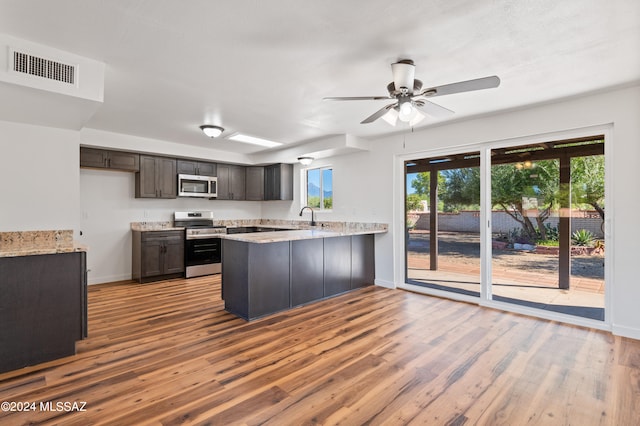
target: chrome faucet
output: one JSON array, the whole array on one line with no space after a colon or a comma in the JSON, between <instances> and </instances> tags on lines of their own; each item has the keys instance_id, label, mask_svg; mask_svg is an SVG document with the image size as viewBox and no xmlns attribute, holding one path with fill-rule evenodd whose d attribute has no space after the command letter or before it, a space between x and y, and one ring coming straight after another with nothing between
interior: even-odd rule
<instances>
[{"instance_id":1,"label":"chrome faucet","mask_svg":"<svg viewBox=\"0 0 640 426\"><path fill-rule=\"evenodd\" d=\"M311 219L310 226L316 226L316 223L314 217L314 210L309 206L304 206L301 210L299 214L299 216L302 216L303 212L305 209L309 209L311 212Z\"/></svg>"}]
</instances>

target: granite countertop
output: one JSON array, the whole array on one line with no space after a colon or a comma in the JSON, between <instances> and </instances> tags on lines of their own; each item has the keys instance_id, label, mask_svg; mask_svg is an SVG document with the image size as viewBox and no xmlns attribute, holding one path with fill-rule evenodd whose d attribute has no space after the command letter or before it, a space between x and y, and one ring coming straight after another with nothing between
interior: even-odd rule
<instances>
[{"instance_id":1,"label":"granite countertop","mask_svg":"<svg viewBox=\"0 0 640 426\"><path fill-rule=\"evenodd\" d=\"M388 225L380 223L342 222L329 221L325 222L317 222L317 226L311 227L309 221L266 219L239 219L237 220L213 220L213 226L232 228L239 227L264 227L285 229L290 231L263 232L246 234L218 234L222 238L232 239L242 241L246 240L253 242L274 242L272 241L259 241L263 239L285 238L284 232L313 231L305 233L291 234L292 239L298 239L321 238L333 236L384 233L388 231ZM172 221L150 221L146 222L132 222L130 226L132 231L169 231L173 230L182 231L184 227L174 227ZM321 231L325 234L317 234ZM284 234L278 236L272 234Z\"/></svg>"},{"instance_id":2,"label":"granite countertop","mask_svg":"<svg viewBox=\"0 0 640 426\"><path fill-rule=\"evenodd\" d=\"M42 231L30 231L0 232L0 257L12 257L36 255L49 254L68 253L80 251L88 251L88 247L73 240L73 230L44 230Z\"/></svg>"},{"instance_id":3,"label":"granite countertop","mask_svg":"<svg viewBox=\"0 0 640 426\"><path fill-rule=\"evenodd\" d=\"M175 227L172 222L168 221L162 222L131 222L131 230L136 231L146 232L153 231L183 231L186 229L183 227Z\"/></svg>"},{"instance_id":4,"label":"granite countertop","mask_svg":"<svg viewBox=\"0 0 640 426\"><path fill-rule=\"evenodd\" d=\"M388 232L386 229L373 229L365 230L361 229L348 231L337 231L321 229L302 229L300 230L294 230L250 233L228 234L222 234L219 238L237 241L252 243L269 243L289 241L309 239L357 235L380 233Z\"/></svg>"}]
</instances>

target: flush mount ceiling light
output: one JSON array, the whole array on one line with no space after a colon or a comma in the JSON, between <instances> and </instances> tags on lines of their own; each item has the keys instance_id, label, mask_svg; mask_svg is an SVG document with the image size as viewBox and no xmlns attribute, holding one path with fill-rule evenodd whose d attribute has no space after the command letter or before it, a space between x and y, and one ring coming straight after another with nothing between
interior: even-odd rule
<instances>
[{"instance_id":1,"label":"flush mount ceiling light","mask_svg":"<svg viewBox=\"0 0 640 426\"><path fill-rule=\"evenodd\" d=\"M306 156L302 156L297 158L301 165L307 166L311 164L314 159L313 157Z\"/></svg>"},{"instance_id":2,"label":"flush mount ceiling light","mask_svg":"<svg viewBox=\"0 0 640 426\"><path fill-rule=\"evenodd\" d=\"M213 125L201 125L200 128L204 133L207 137L215 138L221 135L224 130L222 127Z\"/></svg>"},{"instance_id":3,"label":"flush mount ceiling light","mask_svg":"<svg viewBox=\"0 0 640 426\"><path fill-rule=\"evenodd\" d=\"M258 145L270 148L282 145L282 143L272 141L255 137L237 133L236 134L229 136L228 139L239 142L249 143L250 144Z\"/></svg>"}]
</instances>

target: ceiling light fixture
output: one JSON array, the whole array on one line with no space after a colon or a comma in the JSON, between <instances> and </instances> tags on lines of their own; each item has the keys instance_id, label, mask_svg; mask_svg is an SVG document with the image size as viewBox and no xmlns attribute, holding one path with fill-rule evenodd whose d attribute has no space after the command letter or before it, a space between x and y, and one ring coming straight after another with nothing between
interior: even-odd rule
<instances>
[{"instance_id":1,"label":"ceiling light fixture","mask_svg":"<svg viewBox=\"0 0 640 426\"><path fill-rule=\"evenodd\" d=\"M311 164L314 159L313 157L306 156L302 156L297 158L301 165L307 166Z\"/></svg>"},{"instance_id":2,"label":"ceiling light fixture","mask_svg":"<svg viewBox=\"0 0 640 426\"><path fill-rule=\"evenodd\" d=\"M211 138L215 138L221 135L224 130L222 127L213 125L201 125L200 128L204 133L207 136Z\"/></svg>"},{"instance_id":3,"label":"ceiling light fixture","mask_svg":"<svg viewBox=\"0 0 640 426\"><path fill-rule=\"evenodd\" d=\"M398 114L399 119L404 122L410 122L416 116L418 112L416 108L412 105L410 101L406 102L403 102L400 106Z\"/></svg>"},{"instance_id":4,"label":"ceiling light fixture","mask_svg":"<svg viewBox=\"0 0 640 426\"><path fill-rule=\"evenodd\" d=\"M392 108L384 115L382 117L386 122L392 126L396 126L398 119L398 114L399 116L397 109L396 108Z\"/></svg>"},{"instance_id":5,"label":"ceiling light fixture","mask_svg":"<svg viewBox=\"0 0 640 426\"><path fill-rule=\"evenodd\" d=\"M283 144L281 143L272 141L255 137L237 133L236 134L229 136L228 139L239 142L242 142L257 145L264 146L269 148L278 146Z\"/></svg>"}]
</instances>

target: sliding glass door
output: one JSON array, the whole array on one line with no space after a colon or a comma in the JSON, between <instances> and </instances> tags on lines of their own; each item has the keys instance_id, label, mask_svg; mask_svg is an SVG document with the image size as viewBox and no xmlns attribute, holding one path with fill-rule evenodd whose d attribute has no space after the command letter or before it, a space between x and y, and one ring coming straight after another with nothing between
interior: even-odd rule
<instances>
[{"instance_id":1,"label":"sliding glass door","mask_svg":"<svg viewBox=\"0 0 640 426\"><path fill-rule=\"evenodd\" d=\"M604 136L595 136L576 139L497 147L487 150L483 177L480 168L480 152L470 152L405 160L405 245L406 283L424 288L426 292L456 294L456 298L470 296L515 305L596 320L603 321L605 304L604 290L604 221L605 215L604 192ZM484 188L486 206L481 215L480 188ZM481 216L486 219L482 224L488 231L481 236ZM486 266L487 274L481 274L481 264Z\"/></svg>"},{"instance_id":2,"label":"sliding glass door","mask_svg":"<svg viewBox=\"0 0 640 426\"><path fill-rule=\"evenodd\" d=\"M491 293L494 300L598 320L604 320L604 140L598 137L578 140L539 143L531 145L491 149L492 263Z\"/></svg>"},{"instance_id":3,"label":"sliding glass door","mask_svg":"<svg viewBox=\"0 0 640 426\"><path fill-rule=\"evenodd\" d=\"M411 160L405 163L406 187L405 193L406 207L406 246L407 282L426 288L478 297L480 293L480 223L479 219L480 197L479 151L438 157Z\"/></svg>"}]
</instances>

